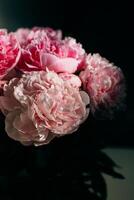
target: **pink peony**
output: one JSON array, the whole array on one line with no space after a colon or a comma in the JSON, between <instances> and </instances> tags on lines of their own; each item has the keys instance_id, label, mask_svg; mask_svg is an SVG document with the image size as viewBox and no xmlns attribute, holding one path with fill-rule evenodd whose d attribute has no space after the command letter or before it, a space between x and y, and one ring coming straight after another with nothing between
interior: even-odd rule
<instances>
[{"instance_id":1,"label":"pink peony","mask_svg":"<svg viewBox=\"0 0 134 200\"><path fill-rule=\"evenodd\" d=\"M22 47L24 48L26 46L30 43L33 38L34 40L34 38L36 34L36 32L41 32L39 31L43 32L51 39L59 40L62 39L62 34L61 30L56 30L56 31L50 28L46 27L47 28L41 27L33 27L32 29L26 28L20 28L16 30L15 34L21 46Z\"/></svg>"},{"instance_id":2,"label":"pink peony","mask_svg":"<svg viewBox=\"0 0 134 200\"><path fill-rule=\"evenodd\" d=\"M21 28L19 29L15 32L15 34L17 39L20 44L21 47L25 46L26 45L27 45L28 36L30 32L30 29L26 28Z\"/></svg>"},{"instance_id":3,"label":"pink peony","mask_svg":"<svg viewBox=\"0 0 134 200\"><path fill-rule=\"evenodd\" d=\"M70 134L77 130L80 124L87 118L89 111L86 107L87 104L89 104L89 98L85 91L80 91L79 88L75 88L72 84L62 78L54 72L45 72L41 71L39 72L31 72L23 75L22 78L16 78L12 79L9 83L4 85L4 95L0 97L0 107L5 116L5 128L9 136L14 139L17 140L26 145L29 144L40 145L48 143L55 137L58 137L63 135Z\"/></svg>"},{"instance_id":4,"label":"pink peony","mask_svg":"<svg viewBox=\"0 0 134 200\"><path fill-rule=\"evenodd\" d=\"M85 53L84 48L83 50L81 44L76 43L75 39L71 38L66 38L63 40L60 39L60 35L59 32L55 32L51 31L48 29L33 29L28 36L27 40L27 44L22 48L22 56L20 61L18 67L21 71L37 71L46 70L47 67L49 70L57 72L57 73L62 72L74 73L81 62L82 59Z\"/></svg>"},{"instance_id":5,"label":"pink peony","mask_svg":"<svg viewBox=\"0 0 134 200\"><path fill-rule=\"evenodd\" d=\"M0 30L0 79L1 79L7 74L8 74L9 71L14 68L18 61L20 57L20 48L19 44L16 39L15 35L12 33L9 34L5 31L7 30Z\"/></svg>"},{"instance_id":6,"label":"pink peony","mask_svg":"<svg viewBox=\"0 0 134 200\"><path fill-rule=\"evenodd\" d=\"M88 93L91 99L91 107L93 112L102 105L107 108L118 106L122 101L125 95L125 90L124 77L122 72L120 68L118 68L104 58L103 58L98 54L94 54L93 56L89 55L87 61L87 65L85 70L80 73L80 77L82 81L84 88Z\"/></svg>"},{"instance_id":7,"label":"pink peony","mask_svg":"<svg viewBox=\"0 0 134 200\"><path fill-rule=\"evenodd\" d=\"M81 81L79 77L73 74L65 73L60 73L59 76L65 81L67 81L65 82L76 88L80 88L81 86Z\"/></svg>"},{"instance_id":8,"label":"pink peony","mask_svg":"<svg viewBox=\"0 0 134 200\"><path fill-rule=\"evenodd\" d=\"M49 27L33 27L32 30L33 32L40 31L44 31L50 39L61 40L62 38L62 31L60 30L55 30Z\"/></svg>"}]
</instances>

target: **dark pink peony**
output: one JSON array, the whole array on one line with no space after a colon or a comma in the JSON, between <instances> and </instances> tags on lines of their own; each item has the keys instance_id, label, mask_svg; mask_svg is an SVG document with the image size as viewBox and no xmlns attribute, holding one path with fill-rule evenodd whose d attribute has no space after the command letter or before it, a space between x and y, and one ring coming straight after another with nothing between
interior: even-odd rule
<instances>
[{"instance_id":1,"label":"dark pink peony","mask_svg":"<svg viewBox=\"0 0 134 200\"><path fill-rule=\"evenodd\" d=\"M93 56L91 55L88 56L86 61L87 65L85 70L80 73L80 77L83 83L84 88L88 93L90 97L91 101L91 106L93 113L100 106L104 106L104 107L109 109L120 105L125 95L125 88L124 77L122 72L120 68L118 68L104 58L103 58L98 54L94 54Z\"/></svg>"},{"instance_id":2,"label":"dark pink peony","mask_svg":"<svg viewBox=\"0 0 134 200\"><path fill-rule=\"evenodd\" d=\"M26 45L23 45L22 52L21 60L20 61L18 67L21 71L37 71L46 70L47 67L50 71L54 71L58 73L61 72L65 72L74 73L77 69L85 53L84 49L82 48L81 44L76 43L76 40L72 38L66 38L63 40L61 40L61 35L59 31L55 32L53 30L46 28L47 29L42 29L34 28L29 34L28 36Z\"/></svg>"},{"instance_id":3,"label":"dark pink peony","mask_svg":"<svg viewBox=\"0 0 134 200\"><path fill-rule=\"evenodd\" d=\"M89 111L86 107L87 104L89 104L89 98L86 92L82 91L77 87L74 87L70 81L70 83L59 76L53 72L32 72L24 74L22 78L16 78L12 79L9 83L4 85L4 95L0 97L0 107L5 116L5 127L8 135L12 138L24 144L30 144L39 145L49 143L54 137L58 137L63 135L70 134L77 130L80 124L87 118Z\"/></svg>"},{"instance_id":4,"label":"dark pink peony","mask_svg":"<svg viewBox=\"0 0 134 200\"><path fill-rule=\"evenodd\" d=\"M14 34L15 33L10 33L8 34L6 30L0 30L0 79L4 78L5 74L6 76L10 70L14 68L19 60L20 56L20 46Z\"/></svg>"}]
</instances>

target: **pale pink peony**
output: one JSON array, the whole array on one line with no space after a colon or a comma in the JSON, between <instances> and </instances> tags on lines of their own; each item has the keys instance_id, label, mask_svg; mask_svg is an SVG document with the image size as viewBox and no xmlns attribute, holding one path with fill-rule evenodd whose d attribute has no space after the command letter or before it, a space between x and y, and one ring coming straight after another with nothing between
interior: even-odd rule
<instances>
[{"instance_id":1,"label":"pale pink peony","mask_svg":"<svg viewBox=\"0 0 134 200\"><path fill-rule=\"evenodd\" d=\"M65 72L74 73L81 62L85 52L81 45L82 44L76 43L76 39L70 38L66 38L63 40L60 39L60 34L57 32L54 33L48 29L37 29L33 29L28 36L27 43L27 45L23 46L22 51L22 56L18 66L19 69L23 71L37 71L46 70L47 67L50 71L54 71L58 73L61 72Z\"/></svg>"},{"instance_id":2,"label":"pale pink peony","mask_svg":"<svg viewBox=\"0 0 134 200\"><path fill-rule=\"evenodd\" d=\"M85 70L80 73L80 77L82 81L85 91L87 91L90 97L91 101L91 108L93 112L100 106L103 106L109 109L110 107L113 108L117 106L122 103L123 98L124 100L125 92L125 83L123 74L120 68L118 68L104 58L103 58L98 54L94 54L93 56L89 55L87 58L87 65Z\"/></svg>"},{"instance_id":3,"label":"pale pink peony","mask_svg":"<svg viewBox=\"0 0 134 200\"><path fill-rule=\"evenodd\" d=\"M66 73L60 73L59 76L65 81L67 81L65 82L76 88L80 88L81 86L81 81L79 77L74 74Z\"/></svg>"},{"instance_id":4,"label":"pale pink peony","mask_svg":"<svg viewBox=\"0 0 134 200\"><path fill-rule=\"evenodd\" d=\"M87 118L89 111L86 107L87 104L89 104L89 98L86 92L80 90L67 81L66 81L55 73L53 72L45 72L42 71L38 72L32 72L24 74L22 78L15 78L10 81L9 84L5 84L4 89L4 95L0 97L0 107L5 116L5 128L9 136L14 139L19 141L24 144L30 144L39 145L49 143L54 137L58 137L63 135L70 134L77 130L80 124Z\"/></svg>"},{"instance_id":5,"label":"pale pink peony","mask_svg":"<svg viewBox=\"0 0 134 200\"><path fill-rule=\"evenodd\" d=\"M6 76L10 70L14 68L19 60L20 56L20 46L14 34L15 33L10 33L8 34L6 30L0 29L0 79L4 78L5 74Z\"/></svg>"}]
</instances>

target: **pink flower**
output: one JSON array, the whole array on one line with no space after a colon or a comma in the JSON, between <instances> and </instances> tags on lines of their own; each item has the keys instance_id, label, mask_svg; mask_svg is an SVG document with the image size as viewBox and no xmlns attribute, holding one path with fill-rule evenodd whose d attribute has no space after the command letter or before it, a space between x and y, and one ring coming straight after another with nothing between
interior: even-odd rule
<instances>
[{"instance_id":1,"label":"pink flower","mask_svg":"<svg viewBox=\"0 0 134 200\"><path fill-rule=\"evenodd\" d=\"M65 82L66 80L66 83L71 85L72 87L79 88L81 87L81 81L79 77L73 74L65 73L60 73L59 75Z\"/></svg>"},{"instance_id":2,"label":"pink flower","mask_svg":"<svg viewBox=\"0 0 134 200\"><path fill-rule=\"evenodd\" d=\"M20 57L20 48L19 44L16 39L15 35L13 33L7 34L6 30L1 30L0 28L0 79L1 79L7 74L8 74L9 71L14 68L18 61Z\"/></svg>"},{"instance_id":3,"label":"pink flower","mask_svg":"<svg viewBox=\"0 0 134 200\"><path fill-rule=\"evenodd\" d=\"M58 137L63 135L70 134L77 130L80 124L87 118L89 111L86 107L87 104L89 104L89 98L85 91L80 91L79 88L75 88L72 84L62 78L53 72L45 72L41 71L39 72L32 72L24 74L22 78L15 78L10 81L9 84L5 84L4 89L4 95L0 97L0 107L2 111L6 116L5 123L5 128L9 136L14 139L19 141L24 144L30 144L39 145L49 143L54 137Z\"/></svg>"},{"instance_id":4,"label":"pink flower","mask_svg":"<svg viewBox=\"0 0 134 200\"><path fill-rule=\"evenodd\" d=\"M60 39L60 35L59 32L55 32L51 31L48 29L34 29L37 31L32 30L28 36L27 43L27 45L23 46L22 52L22 56L18 66L19 69L23 71L37 71L46 70L47 67L49 70L57 72L57 73L62 72L74 73L81 62L82 59L85 53L84 48L83 50L81 44L76 43L76 40L72 38L67 38L63 40Z\"/></svg>"},{"instance_id":5,"label":"pink flower","mask_svg":"<svg viewBox=\"0 0 134 200\"><path fill-rule=\"evenodd\" d=\"M59 40L63 39L62 38L62 31L60 30L55 30L49 27L33 27L32 30L33 32L40 31L44 31L50 39Z\"/></svg>"},{"instance_id":6,"label":"pink flower","mask_svg":"<svg viewBox=\"0 0 134 200\"><path fill-rule=\"evenodd\" d=\"M84 88L88 93L90 97L91 101L91 108L93 112L102 105L107 108L119 106L124 98L125 94L125 88L124 77L122 72L120 68L118 68L104 58L103 58L98 54L94 54L93 56L89 55L87 61L87 66L85 70L80 73L80 77L83 83Z\"/></svg>"},{"instance_id":7,"label":"pink flower","mask_svg":"<svg viewBox=\"0 0 134 200\"><path fill-rule=\"evenodd\" d=\"M45 33L49 38L53 39L58 40L62 39L62 34L61 30L53 30L52 28L46 27L47 28L41 27L33 27L32 29L26 28L20 28L16 30L15 34L22 48L23 47L24 47L30 43L32 39L34 39L36 32L40 32L40 31Z\"/></svg>"},{"instance_id":8,"label":"pink flower","mask_svg":"<svg viewBox=\"0 0 134 200\"><path fill-rule=\"evenodd\" d=\"M27 43L28 36L30 32L30 29L26 28L22 28L18 29L15 33L17 39L20 44L21 47L25 46Z\"/></svg>"}]
</instances>

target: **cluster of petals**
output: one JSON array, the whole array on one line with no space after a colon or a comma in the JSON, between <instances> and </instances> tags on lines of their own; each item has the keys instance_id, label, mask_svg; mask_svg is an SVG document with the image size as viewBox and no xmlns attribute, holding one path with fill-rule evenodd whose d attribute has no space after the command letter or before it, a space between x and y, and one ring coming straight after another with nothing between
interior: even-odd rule
<instances>
[{"instance_id":1,"label":"cluster of petals","mask_svg":"<svg viewBox=\"0 0 134 200\"><path fill-rule=\"evenodd\" d=\"M65 72L74 73L77 69L82 60L85 53L84 49L83 49L81 44L77 43L75 39L74 38L68 37L64 39L62 39L62 34L60 30L55 31L49 28L40 28L36 27L31 30L31 31L27 29L19 29L16 34L21 44L22 48L22 53L21 58L19 62L18 67L21 71L35 71L46 70L47 67L50 71L54 71L58 73L61 72Z\"/></svg>"},{"instance_id":2,"label":"cluster of petals","mask_svg":"<svg viewBox=\"0 0 134 200\"><path fill-rule=\"evenodd\" d=\"M26 145L29 144L39 145L49 143L53 138L72 133L77 130L80 124L87 118L89 111L86 107L89 103L89 97L87 93L80 90L80 81L78 77L74 75L68 77L68 81L66 81L67 74L63 74L59 75L54 72L47 72L42 71L38 72L30 72L22 76L22 78L16 78L12 79L9 83L4 85L4 95L0 97L0 107L2 111L5 116L5 128L8 135L15 140L20 141L21 143Z\"/></svg>"},{"instance_id":3,"label":"cluster of petals","mask_svg":"<svg viewBox=\"0 0 134 200\"><path fill-rule=\"evenodd\" d=\"M108 108L117 106L125 96L125 80L122 72L121 69L115 66L106 59L102 57L98 54L92 54L94 55L89 54L86 59L86 65L85 70L81 71L80 76L85 91L87 91L91 99L91 105L92 111L95 111L99 106L103 106Z\"/></svg>"},{"instance_id":4,"label":"cluster of petals","mask_svg":"<svg viewBox=\"0 0 134 200\"><path fill-rule=\"evenodd\" d=\"M17 39L16 38L14 33L10 33L8 34L6 30L2 29L1 31L0 29L0 80L3 79L4 76L8 74L9 71L15 67L19 60L21 52L19 43Z\"/></svg>"},{"instance_id":5,"label":"cluster of petals","mask_svg":"<svg viewBox=\"0 0 134 200\"><path fill-rule=\"evenodd\" d=\"M9 33L4 29L0 29L0 110L5 116L5 128L8 136L26 145L34 144L35 145L40 145L49 143L54 138L69 134L75 132L88 116L90 109L92 114L95 114L95 111L101 110L101 111L114 109L120 106L124 100L125 94L125 80L122 71L112 63L98 54L87 54L81 44L71 37L67 37L63 38L61 30L57 30L47 27L34 27L32 28L21 28L14 32Z\"/></svg>"}]
</instances>

